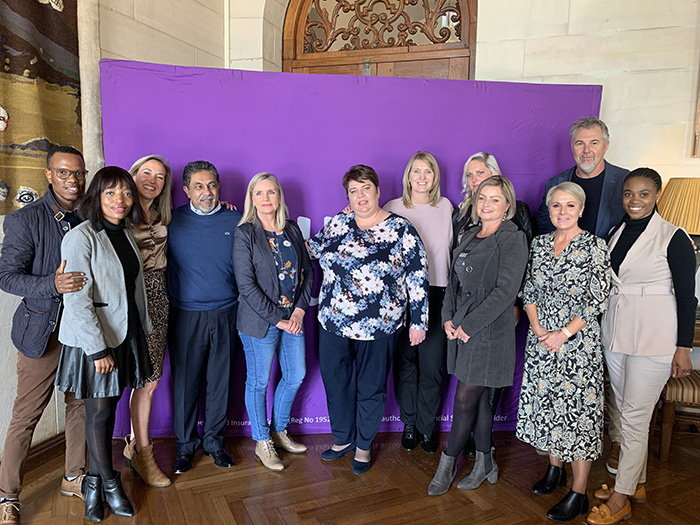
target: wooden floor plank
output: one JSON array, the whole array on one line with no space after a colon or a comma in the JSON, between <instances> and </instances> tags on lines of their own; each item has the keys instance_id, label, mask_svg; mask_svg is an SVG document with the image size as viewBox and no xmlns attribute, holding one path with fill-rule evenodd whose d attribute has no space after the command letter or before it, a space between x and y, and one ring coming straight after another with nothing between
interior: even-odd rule
<instances>
[{"instance_id":1,"label":"wooden floor plank","mask_svg":"<svg viewBox=\"0 0 700 525\"><path fill-rule=\"evenodd\" d=\"M158 440L155 446L157 461L175 482L168 488L149 488L123 467L122 442L114 442L115 467L122 470L123 483L138 512L132 520L107 514L104 524L173 525L229 525L233 524L272 525L362 525L379 523L383 525L438 524L536 525L550 523L544 513L569 490L562 487L549 496L534 496L530 488L545 472L547 459L516 439L512 433L502 432L496 435L500 481L494 485L486 483L474 491L460 491L454 485L446 495L434 497L427 496L427 488L439 461L439 454L429 455L419 449L408 452L399 447L400 434L380 434L375 442L373 467L366 475L356 476L350 471L351 455L332 462L321 461L320 456L332 440L328 435L304 436L298 439L309 445L309 453L299 455L280 453L286 468L282 473L267 471L254 457L254 443L248 438L233 438L226 441L237 465L231 469L220 469L199 452L191 471L177 476L171 472L175 444L170 440ZM633 518L625 524L660 524L683 525L700 522L700 435L675 436L669 462L661 462L657 457L658 435L652 439L648 470L647 503L633 505ZM22 494L22 524L67 525L83 523L83 502L77 498L62 497L59 493L64 457L56 457L27 473ZM602 483L614 485L614 478L607 473L603 460L593 464L589 487L591 505L597 504L591 493ZM458 480L470 472L474 460L460 459ZM441 449L446 446L447 434L440 436ZM585 524L585 515L572 522Z\"/></svg>"}]
</instances>

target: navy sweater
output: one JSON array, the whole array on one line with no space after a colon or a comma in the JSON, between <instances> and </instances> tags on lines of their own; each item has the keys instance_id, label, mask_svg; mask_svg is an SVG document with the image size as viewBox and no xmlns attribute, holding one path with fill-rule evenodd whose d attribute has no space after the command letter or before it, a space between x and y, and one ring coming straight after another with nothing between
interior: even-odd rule
<instances>
[{"instance_id":1,"label":"navy sweater","mask_svg":"<svg viewBox=\"0 0 700 525\"><path fill-rule=\"evenodd\" d=\"M208 311L224 309L235 305L239 297L234 275L232 256L233 252L234 232L241 218L241 212L228 210L224 207L214 214L201 216L193 213L189 203L174 210L172 220L168 228L168 287L172 306L181 310L196 311Z\"/></svg>"}]
</instances>

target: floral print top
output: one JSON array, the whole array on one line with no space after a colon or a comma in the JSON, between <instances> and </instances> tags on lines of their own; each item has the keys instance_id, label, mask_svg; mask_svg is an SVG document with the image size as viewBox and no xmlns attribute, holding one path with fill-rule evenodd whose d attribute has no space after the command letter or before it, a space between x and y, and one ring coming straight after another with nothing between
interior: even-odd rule
<instances>
[{"instance_id":1,"label":"floral print top","mask_svg":"<svg viewBox=\"0 0 700 525\"><path fill-rule=\"evenodd\" d=\"M280 233L265 231L270 246L278 273L280 296L278 302L278 306L285 308L292 308L294 299L297 280L297 258L296 253L291 243L284 232Z\"/></svg>"},{"instance_id":2,"label":"floral print top","mask_svg":"<svg viewBox=\"0 0 700 525\"><path fill-rule=\"evenodd\" d=\"M318 259L323 270L323 281L320 293L318 318L321 325L325 330L339 336L359 340L373 340L389 336L405 325L407 301L408 303L410 328L427 331L429 278L425 249L417 232L408 220L394 214L373 227L362 231L357 225L354 213L340 213L332 218L320 232L309 241L309 250L312 257Z\"/></svg>"}]
</instances>

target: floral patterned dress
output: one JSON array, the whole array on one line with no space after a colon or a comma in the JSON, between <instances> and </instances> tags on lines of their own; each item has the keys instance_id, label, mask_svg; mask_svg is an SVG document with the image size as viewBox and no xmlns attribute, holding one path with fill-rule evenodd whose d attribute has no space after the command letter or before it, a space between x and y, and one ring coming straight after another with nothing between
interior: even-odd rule
<instances>
[{"instance_id":1,"label":"floral patterned dress","mask_svg":"<svg viewBox=\"0 0 700 525\"><path fill-rule=\"evenodd\" d=\"M564 461L589 461L598 458L602 450L604 393L603 380L603 359L598 318L607 307L610 284L610 264L606 242L584 230L556 257L554 257L554 233L537 236L533 242L521 297L525 306L535 303L541 327L551 331L559 330L577 316L587 325L562 347L559 353L550 353L542 347L531 328L528 334L516 434L518 438L542 450L550 450L552 455Z\"/></svg>"},{"instance_id":2,"label":"floral patterned dress","mask_svg":"<svg viewBox=\"0 0 700 525\"><path fill-rule=\"evenodd\" d=\"M320 259L323 275L319 301L318 319L323 329L338 336L360 340L373 340L389 336L405 325L407 303L408 304L410 328L427 331L429 277L425 249L417 232L407 219L393 214L373 227L365 230L358 228L353 213L340 213L332 218L320 232L309 241L309 250L312 257Z\"/></svg>"}]
</instances>

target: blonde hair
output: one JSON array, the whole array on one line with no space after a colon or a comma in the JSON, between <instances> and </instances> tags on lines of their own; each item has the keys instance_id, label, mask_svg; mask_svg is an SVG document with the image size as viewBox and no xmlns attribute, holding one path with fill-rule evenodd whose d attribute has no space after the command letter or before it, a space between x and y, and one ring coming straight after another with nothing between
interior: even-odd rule
<instances>
[{"instance_id":1,"label":"blonde hair","mask_svg":"<svg viewBox=\"0 0 700 525\"><path fill-rule=\"evenodd\" d=\"M585 206L586 196L585 192L581 186L573 182L567 181L559 184L551 188L548 192L545 201L548 209L550 206L552 197L555 192L558 191L571 195L577 200L582 208Z\"/></svg>"},{"instance_id":2,"label":"blonde hair","mask_svg":"<svg viewBox=\"0 0 700 525\"><path fill-rule=\"evenodd\" d=\"M275 227L277 231L283 230L286 224L288 217L288 209L285 203L284 194L280 183L276 176L268 172L262 172L255 175L250 181L247 188L242 219L240 220L239 225L246 223L255 223L259 222L256 208L253 202L253 192L256 185L263 180L270 180L274 185L278 193L280 201L275 216Z\"/></svg>"},{"instance_id":3,"label":"blonde hair","mask_svg":"<svg viewBox=\"0 0 700 525\"><path fill-rule=\"evenodd\" d=\"M409 209L415 207L411 197L412 189L410 179L410 175L413 167L413 163L417 160L422 160L427 163L434 174L433 182L429 191L429 205L436 206L440 200L441 196L440 189L440 178L439 167L436 160L433 155L428 152L422 151L418 151L410 159L405 169L403 177L403 191L402 202L405 207Z\"/></svg>"},{"instance_id":4,"label":"blonde hair","mask_svg":"<svg viewBox=\"0 0 700 525\"><path fill-rule=\"evenodd\" d=\"M142 166L148 161L155 160L163 165L165 172L165 179L161 193L154 199L152 207L156 212L156 216L155 220L159 220L162 224L167 226L171 222L172 214L172 198L171 194L172 186L172 172L170 167L166 160L161 156L157 155L149 155L136 160L129 170L132 177L135 177Z\"/></svg>"},{"instance_id":5,"label":"blonde hair","mask_svg":"<svg viewBox=\"0 0 700 525\"><path fill-rule=\"evenodd\" d=\"M463 168L462 187L463 185L462 193L465 197L459 206L459 218L462 218L466 215L467 211L473 202L473 195L471 189L469 188L467 175L468 171L468 165L474 160L483 162L487 168L491 172L491 176L501 175L501 170L494 155L486 152L479 152L470 156L465 163Z\"/></svg>"},{"instance_id":6,"label":"blonde hair","mask_svg":"<svg viewBox=\"0 0 700 525\"><path fill-rule=\"evenodd\" d=\"M479 186L474 196L474 200L477 201L482 192L483 188L492 186L500 188L509 206L503 219L504 220L512 219L515 215L516 207L516 202L515 191L513 186L509 179L500 175L496 175L484 180ZM479 220L476 206L473 205L471 215L472 221L475 222Z\"/></svg>"}]
</instances>

